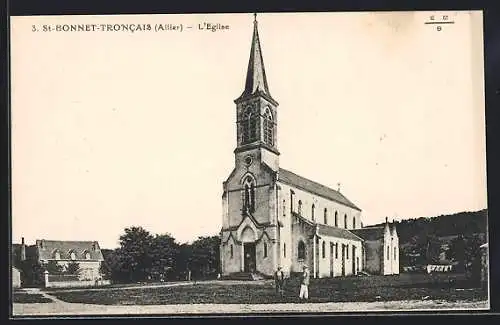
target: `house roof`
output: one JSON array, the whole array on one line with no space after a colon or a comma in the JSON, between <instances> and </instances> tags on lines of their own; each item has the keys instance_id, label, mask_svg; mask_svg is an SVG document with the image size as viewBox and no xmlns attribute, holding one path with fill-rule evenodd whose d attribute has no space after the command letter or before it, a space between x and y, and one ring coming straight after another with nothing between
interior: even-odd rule
<instances>
[{"instance_id":1,"label":"house roof","mask_svg":"<svg viewBox=\"0 0 500 325\"><path fill-rule=\"evenodd\" d=\"M44 240L37 240L36 244L39 256L39 258L43 260L47 260L54 259L54 255L57 250L60 254L60 260L71 260L71 252L74 252L76 256L76 260L85 260L85 254L86 252L90 253L90 260L96 260L100 261L104 260L102 253L99 246L98 242L94 241L66 241Z\"/></svg>"},{"instance_id":2,"label":"house roof","mask_svg":"<svg viewBox=\"0 0 500 325\"><path fill-rule=\"evenodd\" d=\"M347 206L360 211L362 210L358 207L339 192L335 190L311 180L304 177L298 175L290 171L280 168L278 175L278 180L285 183L306 191L323 197L329 199Z\"/></svg>"},{"instance_id":3,"label":"house roof","mask_svg":"<svg viewBox=\"0 0 500 325\"><path fill-rule=\"evenodd\" d=\"M361 238L349 230L342 228L334 227L326 225L321 224L317 224L318 226L318 233L319 235L323 235L346 239L350 240L354 240L359 241L363 239Z\"/></svg>"},{"instance_id":4,"label":"house roof","mask_svg":"<svg viewBox=\"0 0 500 325\"><path fill-rule=\"evenodd\" d=\"M353 233L362 238L365 240L376 240L384 237L384 227L367 227L365 228L355 229L351 230Z\"/></svg>"}]
</instances>

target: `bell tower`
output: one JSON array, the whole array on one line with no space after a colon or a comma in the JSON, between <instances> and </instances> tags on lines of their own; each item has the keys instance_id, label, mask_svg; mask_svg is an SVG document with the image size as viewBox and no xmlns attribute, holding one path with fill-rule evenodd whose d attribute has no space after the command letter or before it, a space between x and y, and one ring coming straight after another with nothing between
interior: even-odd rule
<instances>
[{"instance_id":1,"label":"bell tower","mask_svg":"<svg viewBox=\"0 0 500 325\"><path fill-rule=\"evenodd\" d=\"M258 22L254 13L253 32L250 54L247 71L244 91L235 101L237 113L237 146L234 151L237 165L244 162L246 157L250 154L266 164L276 172L279 167L278 159L279 155L277 139L277 108L279 104L273 99L270 93L266 77L258 30Z\"/></svg>"}]
</instances>

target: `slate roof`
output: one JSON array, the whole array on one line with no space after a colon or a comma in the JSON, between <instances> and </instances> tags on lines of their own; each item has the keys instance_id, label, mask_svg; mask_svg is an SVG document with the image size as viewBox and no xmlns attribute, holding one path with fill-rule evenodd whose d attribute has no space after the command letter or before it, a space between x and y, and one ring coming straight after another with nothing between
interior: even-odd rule
<instances>
[{"instance_id":1,"label":"slate roof","mask_svg":"<svg viewBox=\"0 0 500 325\"><path fill-rule=\"evenodd\" d=\"M54 252L59 251L61 260L71 260L71 252L73 251L76 256L76 260L85 260L85 252L90 252L90 260L99 261L104 260L102 253L99 246L98 242L94 241L66 241L44 240L37 240L36 244L40 260L49 260L54 259Z\"/></svg>"},{"instance_id":2,"label":"slate roof","mask_svg":"<svg viewBox=\"0 0 500 325\"><path fill-rule=\"evenodd\" d=\"M323 235L346 239L350 240L354 240L359 241L363 239L361 238L356 235L351 231L343 228L339 228L321 224L317 224L318 226L318 233L319 235Z\"/></svg>"},{"instance_id":3,"label":"slate roof","mask_svg":"<svg viewBox=\"0 0 500 325\"><path fill-rule=\"evenodd\" d=\"M306 191L337 202L357 210L360 211L362 210L358 207L339 192L335 190L296 174L290 171L280 168L278 175L278 181L280 181Z\"/></svg>"},{"instance_id":4,"label":"slate roof","mask_svg":"<svg viewBox=\"0 0 500 325\"><path fill-rule=\"evenodd\" d=\"M309 226L313 228L318 226L318 233L320 236L322 235L358 241L363 240L347 229L330 226L313 222L305 218L294 212L293 211L292 215L298 218Z\"/></svg>"},{"instance_id":5,"label":"slate roof","mask_svg":"<svg viewBox=\"0 0 500 325\"><path fill-rule=\"evenodd\" d=\"M365 228L355 229L351 230L353 233L362 238L365 240L376 240L384 237L384 227L367 227Z\"/></svg>"}]
</instances>

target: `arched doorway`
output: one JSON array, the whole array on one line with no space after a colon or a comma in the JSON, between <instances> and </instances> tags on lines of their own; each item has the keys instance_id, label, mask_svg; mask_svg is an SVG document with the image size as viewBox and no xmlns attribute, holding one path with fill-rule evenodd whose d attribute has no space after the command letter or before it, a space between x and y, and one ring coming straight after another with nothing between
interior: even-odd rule
<instances>
[{"instance_id":1,"label":"arched doorway","mask_svg":"<svg viewBox=\"0 0 500 325\"><path fill-rule=\"evenodd\" d=\"M246 227L241 234L241 239L243 246L243 272L256 272L256 253L255 234L254 230L250 227Z\"/></svg>"}]
</instances>

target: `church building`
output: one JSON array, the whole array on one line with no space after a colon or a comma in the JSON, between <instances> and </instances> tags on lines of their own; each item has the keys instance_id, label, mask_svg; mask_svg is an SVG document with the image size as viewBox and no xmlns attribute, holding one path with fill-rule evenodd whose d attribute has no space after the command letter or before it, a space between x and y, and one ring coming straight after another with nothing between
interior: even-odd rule
<instances>
[{"instance_id":1,"label":"church building","mask_svg":"<svg viewBox=\"0 0 500 325\"><path fill-rule=\"evenodd\" d=\"M234 151L235 167L223 185L222 204L223 210L221 236L220 258L222 275L228 277L239 274L258 274L269 277L280 265L286 273L301 272L304 265L308 266L313 277L332 277L354 275L361 271L373 274L399 274L399 249L398 236L394 225L390 225L387 219L384 227L363 227L361 209L338 191L279 167L278 130L278 103L271 95L266 77L258 30L258 24L255 18L249 61L244 90L236 100L237 145Z\"/></svg>"}]
</instances>

